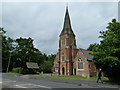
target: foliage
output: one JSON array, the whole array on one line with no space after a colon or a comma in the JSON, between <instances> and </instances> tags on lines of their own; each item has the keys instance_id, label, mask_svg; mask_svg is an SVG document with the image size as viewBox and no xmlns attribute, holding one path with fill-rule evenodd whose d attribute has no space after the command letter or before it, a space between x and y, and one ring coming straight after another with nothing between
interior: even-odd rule
<instances>
[{"instance_id":1,"label":"foliage","mask_svg":"<svg viewBox=\"0 0 120 90\"><path fill-rule=\"evenodd\" d=\"M53 65L54 60L56 56L57 55L55 55L51 54L53 55L48 55L47 61L46 59L43 64L40 65L40 70L44 72L45 73L51 73Z\"/></svg>"},{"instance_id":2,"label":"foliage","mask_svg":"<svg viewBox=\"0 0 120 90\"><path fill-rule=\"evenodd\" d=\"M9 37L7 37L5 36L6 30L5 32L3 28L0 29L2 40L2 61L5 61L1 63L3 64L2 65L3 71L6 71L8 65L8 61L10 57L10 53L13 49L14 50L13 44L12 44L14 40Z\"/></svg>"},{"instance_id":3,"label":"foliage","mask_svg":"<svg viewBox=\"0 0 120 90\"><path fill-rule=\"evenodd\" d=\"M94 51L94 49L100 44L95 43L94 44L90 44L88 48L87 49L87 50Z\"/></svg>"},{"instance_id":4,"label":"foliage","mask_svg":"<svg viewBox=\"0 0 120 90\"><path fill-rule=\"evenodd\" d=\"M31 38L25 39L27 38L23 38L19 37L21 38L15 40L16 44L15 51L15 56L17 57L16 60L17 64L16 62L16 65L18 67L28 68L26 66L26 62L37 62L38 63L43 62L41 58L40 60L40 57L42 54L38 49L34 48L33 41Z\"/></svg>"},{"instance_id":5,"label":"foliage","mask_svg":"<svg viewBox=\"0 0 120 90\"><path fill-rule=\"evenodd\" d=\"M119 74L120 72L120 23L118 22L114 19L113 18L112 23L111 21L107 27L107 30L103 31L100 32L101 35L98 37L102 39L100 42L100 44L96 47L95 47L93 51L95 52L92 53L94 57L93 59L95 64L97 68L102 68L103 71L106 76L112 81L116 82L120 82Z\"/></svg>"},{"instance_id":6,"label":"foliage","mask_svg":"<svg viewBox=\"0 0 120 90\"><path fill-rule=\"evenodd\" d=\"M16 68L14 68L13 67L12 72L22 74L24 73L24 69L20 67Z\"/></svg>"},{"instance_id":7,"label":"foliage","mask_svg":"<svg viewBox=\"0 0 120 90\"><path fill-rule=\"evenodd\" d=\"M33 39L29 37L30 38L23 38L21 37L14 40L9 37L5 36L6 30L5 32L3 28L0 28L0 34L2 38L2 71L5 72L7 71L8 63L9 59L10 61L9 71L18 72L20 70L24 71L24 73L32 73L36 72L36 70L30 69L27 68L26 63L27 62L33 62L38 63L38 66L40 66L40 70L38 71L43 71L44 69L44 72L51 72L51 67L53 67L53 63L54 61L55 55L49 55L47 56L44 52L44 54L36 48L35 48L33 43ZM23 73L22 71L21 73Z\"/></svg>"}]
</instances>

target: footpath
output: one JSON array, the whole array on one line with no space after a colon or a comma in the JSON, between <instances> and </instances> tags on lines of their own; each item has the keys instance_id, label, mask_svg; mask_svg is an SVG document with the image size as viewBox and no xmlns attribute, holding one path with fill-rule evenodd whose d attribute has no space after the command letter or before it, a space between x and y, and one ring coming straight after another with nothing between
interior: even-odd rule
<instances>
[{"instance_id":1,"label":"footpath","mask_svg":"<svg viewBox=\"0 0 120 90\"><path fill-rule=\"evenodd\" d=\"M21 78L37 79L38 80L44 80L52 82L57 82L55 83L59 82L57 83L62 83L75 84L81 86L90 86L96 88L119 88L120 90L120 85L119 85L112 83L108 82L104 82L103 85L101 82L97 83L96 81L91 80L87 80L73 79L69 79L58 77L50 77L46 76L32 75L20 75Z\"/></svg>"}]
</instances>

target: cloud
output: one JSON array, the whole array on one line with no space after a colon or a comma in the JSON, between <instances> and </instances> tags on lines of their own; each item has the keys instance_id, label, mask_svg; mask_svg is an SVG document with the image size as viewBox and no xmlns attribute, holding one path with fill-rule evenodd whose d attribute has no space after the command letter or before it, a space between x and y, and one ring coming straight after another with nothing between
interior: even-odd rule
<instances>
[{"instance_id":1,"label":"cloud","mask_svg":"<svg viewBox=\"0 0 120 90\"><path fill-rule=\"evenodd\" d=\"M63 27L63 23L65 11L65 7L66 3L52 3L54 2L46 3L41 3L43 2L36 3L38 2L32 3L28 2L20 3L10 2L12 3L3 3L3 8L2 12L3 20L3 27L4 25L6 32L7 30L7 36L9 36L15 39L19 37L30 37L34 39L34 43L35 47L39 49L43 52L48 54L57 53L58 49L59 37L59 35ZM70 17L72 25L73 31L74 31L76 35L77 43L78 48L87 48L89 45L90 44L97 42L98 44L99 40L98 38L99 34L99 31L104 30L107 25L107 23L111 21L111 19L119 17L117 15L117 11L118 5L117 7L117 2L113 2L109 3L109 2L100 3L96 2L97 3L83 2L85 3L77 2L78 3L73 2L71 3L69 3L69 9Z\"/></svg>"}]
</instances>

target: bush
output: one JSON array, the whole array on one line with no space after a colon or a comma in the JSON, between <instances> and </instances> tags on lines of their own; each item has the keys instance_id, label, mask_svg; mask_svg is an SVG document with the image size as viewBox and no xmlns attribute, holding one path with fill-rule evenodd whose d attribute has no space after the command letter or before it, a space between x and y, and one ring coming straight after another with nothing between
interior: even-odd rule
<instances>
[{"instance_id":1,"label":"bush","mask_svg":"<svg viewBox=\"0 0 120 90\"><path fill-rule=\"evenodd\" d=\"M31 74L37 74L37 70L33 69L29 69L31 68L25 70L27 71L24 73Z\"/></svg>"},{"instance_id":2,"label":"bush","mask_svg":"<svg viewBox=\"0 0 120 90\"><path fill-rule=\"evenodd\" d=\"M18 68L14 68L13 67L12 72L16 73L23 74L25 73L25 69L24 69L20 67Z\"/></svg>"}]
</instances>

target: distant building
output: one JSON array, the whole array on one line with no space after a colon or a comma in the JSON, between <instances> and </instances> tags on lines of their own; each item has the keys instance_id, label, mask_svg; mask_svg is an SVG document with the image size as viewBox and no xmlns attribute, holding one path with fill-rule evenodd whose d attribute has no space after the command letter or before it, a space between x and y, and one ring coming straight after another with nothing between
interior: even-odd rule
<instances>
[{"instance_id":1,"label":"distant building","mask_svg":"<svg viewBox=\"0 0 120 90\"><path fill-rule=\"evenodd\" d=\"M92 52L84 49L77 49L76 46L76 42L75 35L72 29L69 15L68 8L66 8L66 11L64 21L64 25L61 33L59 37L60 37L59 40L59 50L54 62L53 74L54 73L61 75L80 75L85 76L92 75L92 76L96 75L96 69L93 62L92 61L92 55L89 54L89 52Z\"/></svg>"}]
</instances>

